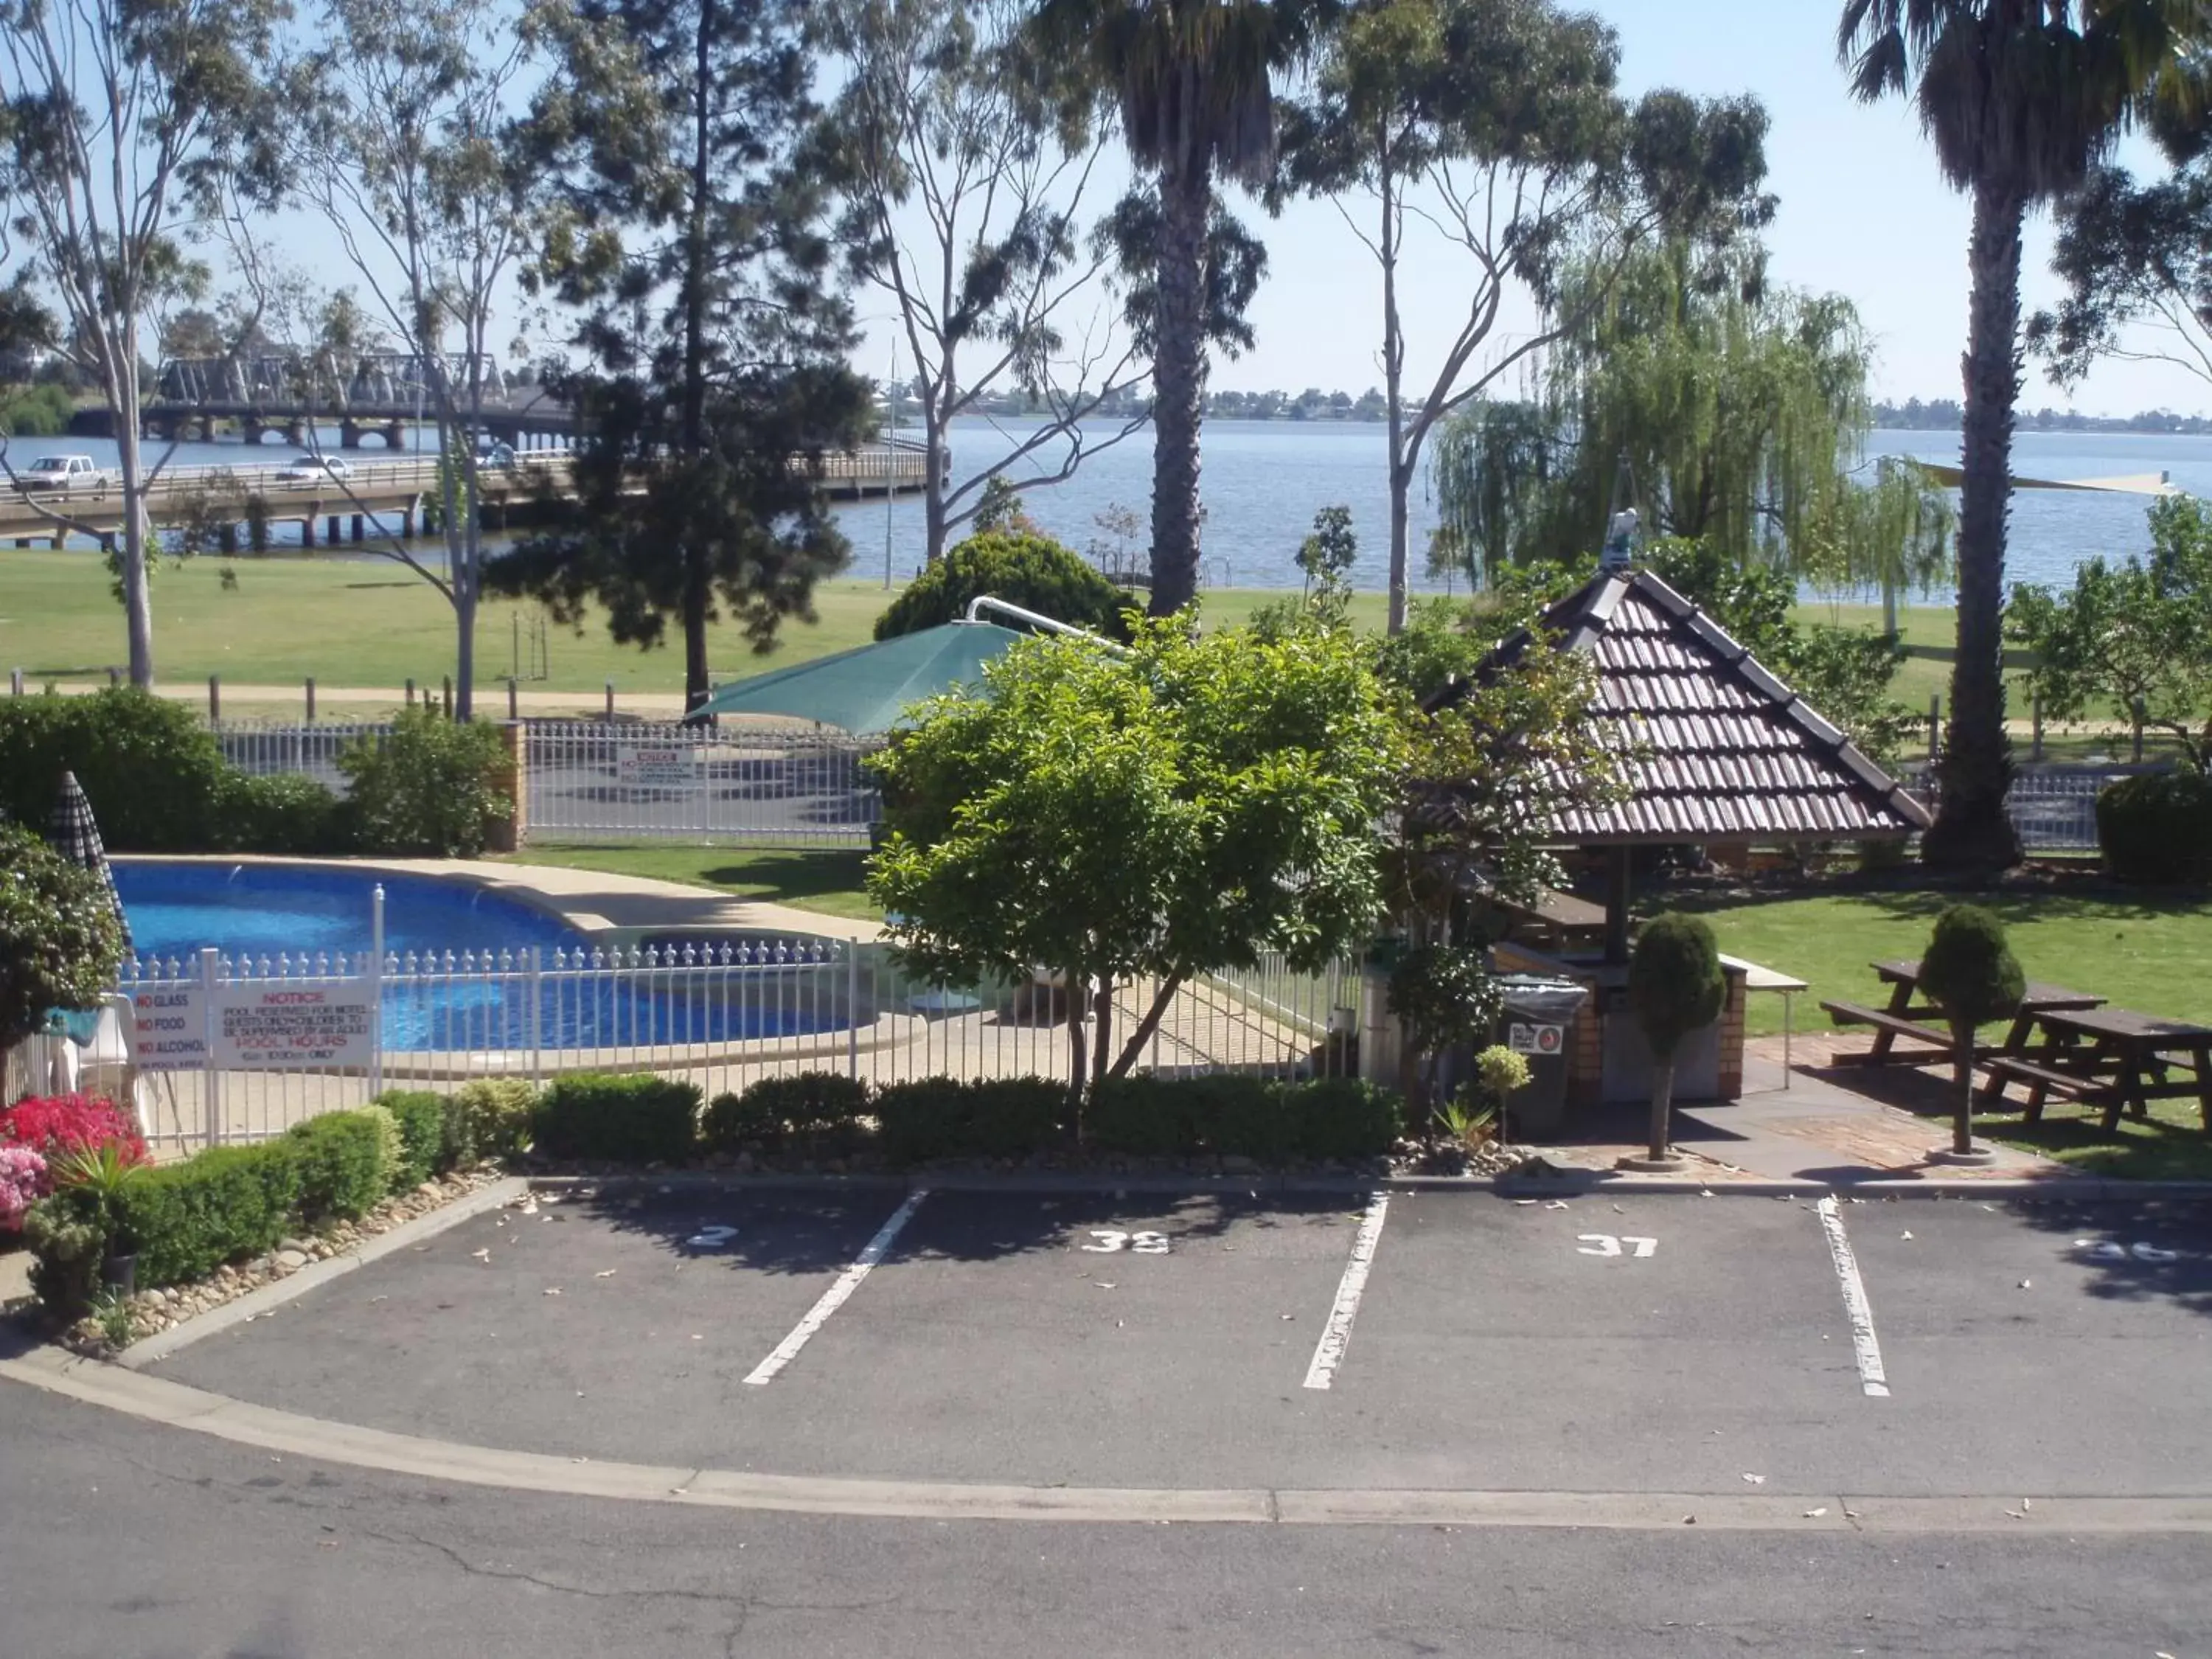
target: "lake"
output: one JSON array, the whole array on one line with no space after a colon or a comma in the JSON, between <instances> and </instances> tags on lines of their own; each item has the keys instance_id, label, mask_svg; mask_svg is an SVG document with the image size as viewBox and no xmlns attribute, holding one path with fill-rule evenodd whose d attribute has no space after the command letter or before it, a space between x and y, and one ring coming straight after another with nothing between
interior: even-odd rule
<instances>
[{"instance_id":1,"label":"lake","mask_svg":"<svg viewBox=\"0 0 2212 1659\"><path fill-rule=\"evenodd\" d=\"M1205 427L1202 487L1206 514L1202 578L1208 585L1249 587L1297 586L1295 552L1320 507L1338 503L1351 507L1360 549L1352 579L1363 591L1385 586L1388 519L1383 430L1378 424L1215 420ZM2140 552L2147 547L2143 497L2025 490L2015 494L2008 568L2011 579L2063 586L2082 558ZM2178 487L2212 495L2212 437L2026 432L2017 438L2014 468L2019 476L2057 480L2166 472ZM1148 520L1152 444L1148 429L1090 458L1070 482L1025 491L1026 510L1048 531L1079 549L1109 540L1099 516L1121 507ZM853 574L910 575L923 558L922 516L918 500L846 505L838 515L854 545ZM954 434L955 464L964 470L1012 447L1016 422L960 422ZM1956 434L1881 431L1873 435L1870 453L1956 462ZM272 443L252 456L232 442L179 445L175 465L279 464L290 452ZM75 438L22 439L10 444L10 459L18 467L40 453L85 452L112 466L113 443ZM1412 502L1414 585L1429 591L1425 549L1437 515L1425 480ZM1040 469L1016 467L1015 481ZM335 451L335 429L323 441Z\"/></svg>"}]
</instances>

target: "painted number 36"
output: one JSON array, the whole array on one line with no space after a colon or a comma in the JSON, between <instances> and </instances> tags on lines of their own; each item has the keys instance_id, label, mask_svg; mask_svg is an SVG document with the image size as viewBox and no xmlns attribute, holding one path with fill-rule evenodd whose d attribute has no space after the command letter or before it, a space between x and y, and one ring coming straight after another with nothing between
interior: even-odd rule
<instances>
[{"instance_id":1,"label":"painted number 36","mask_svg":"<svg viewBox=\"0 0 2212 1659\"><path fill-rule=\"evenodd\" d=\"M1114 1253L1126 1249L1140 1254L1167 1254L1170 1249L1167 1237L1160 1232L1141 1231L1131 1232L1109 1230L1092 1230L1091 1236L1097 1242L1082 1245L1082 1250L1095 1253Z\"/></svg>"},{"instance_id":2,"label":"painted number 36","mask_svg":"<svg viewBox=\"0 0 2212 1659\"><path fill-rule=\"evenodd\" d=\"M1591 1256L1618 1257L1623 1255L1623 1244L1631 1247L1630 1254L1636 1258L1649 1258L1656 1252L1657 1241L1654 1237L1591 1234L1578 1236L1578 1253Z\"/></svg>"}]
</instances>

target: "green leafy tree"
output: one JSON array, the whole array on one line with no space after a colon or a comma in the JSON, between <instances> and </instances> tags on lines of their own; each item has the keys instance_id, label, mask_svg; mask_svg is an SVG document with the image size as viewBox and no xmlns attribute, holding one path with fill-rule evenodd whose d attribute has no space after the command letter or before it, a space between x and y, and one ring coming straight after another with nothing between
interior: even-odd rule
<instances>
[{"instance_id":1,"label":"green leafy tree","mask_svg":"<svg viewBox=\"0 0 2212 1659\"><path fill-rule=\"evenodd\" d=\"M33 832L0 822L0 1054L44 1029L47 1010L93 1008L112 983L125 949L112 891L99 874L65 860Z\"/></svg>"},{"instance_id":2,"label":"green leafy tree","mask_svg":"<svg viewBox=\"0 0 2212 1659\"><path fill-rule=\"evenodd\" d=\"M891 302L916 397L928 464L922 499L927 558L939 559L954 533L976 520L980 495L996 474L1019 469L1033 486L1065 482L1091 457L1141 430L1147 416L1139 398L1150 367L1131 330L1116 326L1110 290L1116 258L1110 237L1095 234L1101 156L1113 137L1097 90L1073 64L1041 52L1016 0L842 0L830 9L830 38L848 75L830 112L847 184L840 232L856 273ZM975 426L963 429L957 475L951 422L1015 392L1031 416L1018 429L988 441Z\"/></svg>"},{"instance_id":3,"label":"green leafy tree","mask_svg":"<svg viewBox=\"0 0 2212 1659\"><path fill-rule=\"evenodd\" d=\"M1326 39L1312 94L1285 124L1285 166L1292 187L1331 196L1380 269L1390 509L1389 631L1405 627L1410 565L1410 504L1428 437L1458 409L1576 331L1629 258L1650 240L1670 234L1711 246L1771 218L1771 201L1759 193L1766 116L1753 99L1703 103L1665 89L1630 99L1618 89L1619 40L1602 20L1541 0L1382 0L1357 7ZM1409 386L1400 289L1410 259L1428 289L1459 268L1466 296L1425 383ZM1509 295L1519 292L1543 313L1543 323L1503 349L1490 349ZM1562 281L1569 261L1579 261L1581 283Z\"/></svg>"},{"instance_id":4,"label":"green leafy tree","mask_svg":"<svg viewBox=\"0 0 2212 1659\"><path fill-rule=\"evenodd\" d=\"M1939 916L1929 945L1922 960L1918 988L1942 1010L1950 1027L1954 1042L1955 1085L1954 1155L1964 1157L1973 1153L1972 1120L1976 1030L1982 1024L2014 1015L2026 990L2023 971L2008 946L2002 925L1992 913L1976 905L1952 905Z\"/></svg>"},{"instance_id":5,"label":"green leafy tree","mask_svg":"<svg viewBox=\"0 0 2212 1659\"><path fill-rule=\"evenodd\" d=\"M1281 951L1295 970L1316 971L1364 939L1380 911L1382 863L1376 829L1393 801L1399 728L1362 646L1348 631L1315 629L1273 641L1237 629L1199 635L1188 615L1142 623L1126 656L1063 637L1021 644L988 668L981 696L938 699L875 762L884 781L890 836L869 866L870 893L898 919L888 929L907 965L925 975L961 984L1052 970L1089 1009L1090 1045L1080 1018L1069 1021L1072 1094L1130 1069L1182 987L1201 972L1255 966L1263 952ZM1141 984L1151 988L1124 1042L1115 1029L1117 998Z\"/></svg>"},{"instance_id":6,"label":"green leafy tree","mask_svg":"<svg viewBox=\"0 0 2212 1659\"><path fill-rule=\"evenodd\" d=\"M584 437L574 458L579 523L528 540L490 568L492 586L541 597L559 617L580 625L590 602L604 606L614 638L652 647L674 623L683 640L687 707L709 696L708 629L727 609L758 651L769 648L785 617L811 617L813 587L849 556L822 485L824 456L855 447L872 420L870 388L845 362L853 332L829 232L831 170L819 153L807 9L799 0L538 0L530 23L550 43L555 70L536 102L528 136L532 157L559 185L544 247L530 278L583 317L574 338L584 362L550 382L575 405Z\"/></svg>"},{"instance_id":7,"label":"green leafy tree","mask_svg":"<svg viewBox=\"0 0 2212 1659\"><path fill-rule=\"evenodd\" d=\"M1559 337L1533 401L1476 404L1444 430L1434 471L1442 524L1431 564L1465 571L1479 586L1511 566L1594 551L1617 509L1635 507L1643 535L1699 541L1733 567L1769 566L1835 586L1879 583L1887 595L1933 580L1947 568L1950 516L1941 495L1909 468L1883 468L1864 477L1871 343L1849 301L1769 287L1758 251L1745 246L1717 261L1680 240L1568 270L1563 281L1581 324Z\"/></svg>"},{"instance_id":8,"label":"green leafy tree","mask_svg":"<svg viewBox=\"0 0 2212 1659\"><path fill-rule=\"evenodd\" d=\"M1249 243L1222 223L1215 199L1218 183L1232 180L1256 188L1267 183L1275 164L1275 89L1339 9L1334 0L1043 0L1036 13L1043 48L1079 62L1121 108L1122 138L1150 190L1125 202L1111 230L1126 257L1141 258L1152 278L1132 316L1152 362L1156 445L1152 516L1153 614L1176 613L1196 593L1200 526L1200 461L1208 336L1221 337L1224 318L1240 316L1261 266Z\"/></svg>"},{"instance_id":9,"label":"green leafy tree","mask_svg":"<svg viewBox=\"0 0 2212 1659\"><path fill-rule=\"evenodd\" d=\"M1719 1018L1726 1000L1726 982L1714 936L1703 919L1672 912L1650 918L1639 931L1629 965L1628 991L1631 1006L1654 1057L1648 1157L1656 1163L1670 1158L1672 1095L1677 1056L1683 1040Z\"/></svg>"},{"instance_id":10,"label":"green leafy tree","mask_svg":"<svg viewBox=\"0 0 2212 1659\"><path fill-rule=\"evenodd\" d=\"M2046 714L2063 720L2098 709L2172 734L2192 770L2212 772L2212 510L2196 498L2182 497L2156 502L2149 511L2154 550L2148 560L2135 556L2118 564L2094 556L2077 568L2072 588L2063 592L2027 585L2014 587L2007 617L2007 636L2033 654L2028 682Z\"/></svg>"},{"instance_id":11,"label":"green leafy tree","mask_svg":"<svg viewBox=\"0 0 2212 1659\"><path fill-rule=\"evenodd\" d=\"M1911 98L1947 181L1972 197L1970 331L1964 357L1963 470L1958 550L1958 640L1936 822L1923 839L1923 858L1934 866L1972 869L2004 868L2019 861L2022 847L2004 807L2012 771L2005 723L2002 617L2013 428L2020 389L2021 237L2027 212L2078 190L2124 131L2194 70L2208 36L2202 9L2138 0L1844 0L1837 40L1855 94L1867 102L1893 96Z\"/></svg>"},{"instance_id":12,"label":"green leafy tree","mask_svg":"<svg viewBox=\"0 0 2212 1659\"><path fill-rule=\"evenodd\" d=\"M971 536L921 573L876 620L873 636L882 641L961 619L974 599L988 595L1067 623L1119 639L1127 636L1124 612L1135 603L1131 595L1108 580L1079 556L1049 538L1037 533L994 532Z\"/></svg>"},{"instance_id":13,"label":"green leafy tree","mask_svg":"<svg viewBox=\"0 0 2212 1659\"><path fill-rule=\"evenodd\" d=\"M63 310L68 351L103 400L116 438L123 525L115 563L125 613L131 683L150 689L155 675L149 571L159 550L144 504L161 464L147 465L139 426L143 353L160 307L203 291L207 271L185 253L184 239L220 191L264 93L256 66L284 9L281 0L3 0L0 13L0 212L33 248L31 264ZM50 511L60 528L85 530L61 510Z\"/></svg>"}]
</instances>

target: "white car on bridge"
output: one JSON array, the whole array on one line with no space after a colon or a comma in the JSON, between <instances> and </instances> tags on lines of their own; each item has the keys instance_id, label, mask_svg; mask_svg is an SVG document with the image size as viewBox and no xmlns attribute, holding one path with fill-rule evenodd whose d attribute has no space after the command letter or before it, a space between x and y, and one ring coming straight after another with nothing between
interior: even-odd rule
<instances>
[{"instance_id":1,"label":"white car on bridge","mask_svg":"<svg viewBox=\"0 0 2212 1659\"><path fill-rule=\"evenodd\" d=\"M39 457L17 476L18 485L27 495L102 488L107 482L106 473L87 454L68 454Z\"/></svg>"},{"instance_id":2,"label":"white car on bridge","mask_svg":"<svg viewBox=\"0 0 2212 1659\"><path fill-rule=\"evenodd\" d=\"M353 469L348 463L334 457L310 454L301 454L278 470L277 478L284 482L346 481L353 476Z\"/></svg>"}]
</instances>

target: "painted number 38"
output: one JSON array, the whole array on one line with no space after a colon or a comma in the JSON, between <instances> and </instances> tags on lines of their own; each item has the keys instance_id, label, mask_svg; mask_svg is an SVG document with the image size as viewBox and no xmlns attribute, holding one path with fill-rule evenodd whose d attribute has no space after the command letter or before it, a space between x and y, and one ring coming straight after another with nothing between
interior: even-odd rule
<instances>
[{"instance_id":1,"label":"painted number 38","mask_svg":"<svg viewBox=\"0 0 2212 1659\"><path fill-rule=\"evenodd\" d=\"M1125 1231L1109 1230L1091 1230L1091 1237L1097 1242L1082 1245L1082 1250L1095 1253L1113 1253L1126 1250L1141 1254L1167 1254L1170 1250L1167 1236L1156 1231Z\"/></svg>"}]
</instances>

